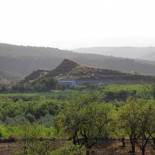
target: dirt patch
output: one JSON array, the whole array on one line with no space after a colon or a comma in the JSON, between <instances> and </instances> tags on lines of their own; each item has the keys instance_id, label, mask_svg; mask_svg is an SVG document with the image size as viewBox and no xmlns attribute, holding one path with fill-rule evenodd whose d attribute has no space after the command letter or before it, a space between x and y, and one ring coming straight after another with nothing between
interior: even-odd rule
<instances>
[{"instance_id":1,"label":"dirt patch","mask_svg":"<svg viewBox=\"0 0 155 155\"><path fill-rule=\"evenodd\" d=\"M120 142L114 142L109 145L104 144L99 146L93 146L92 148L85 150L87 151L87 155L131 155L131 152L130 154L131 147L130 143L126 143L126 146L124 147L122 147L122 143ZM146 155L155 155L155 150L153 150L153 148L149 145L146 150ZM141 155L141 151L137 145L136 148L136 155Z\"/></svg>"}]
</instances>

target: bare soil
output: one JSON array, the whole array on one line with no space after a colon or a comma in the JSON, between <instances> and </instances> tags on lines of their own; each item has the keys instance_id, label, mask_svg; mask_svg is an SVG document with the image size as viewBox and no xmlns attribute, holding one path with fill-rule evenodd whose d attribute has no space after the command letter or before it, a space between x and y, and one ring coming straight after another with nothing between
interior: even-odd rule
<instances>
[{"instance_id":1,"label":"bare soil","mask_svg":"<svg viewBox=\"0 0 155 155\"><path fill-rule=\"evenodd\" d=\"M94 146L90 149L87 149L87 150L89 153L89 155L133 155L130 153L131 147L130 143L126 143L126 146L124 147L122 147L122 143L120 142L113 142L113 143L109 145L110 144L106 145L106 144L98 146ZM153 150L153 148L149 145L146 150L146 155L155 155L155 150ZM139 147L137 145L136 147L136 155L141 155L141 151Z\"/></svg>"}]
</instances>

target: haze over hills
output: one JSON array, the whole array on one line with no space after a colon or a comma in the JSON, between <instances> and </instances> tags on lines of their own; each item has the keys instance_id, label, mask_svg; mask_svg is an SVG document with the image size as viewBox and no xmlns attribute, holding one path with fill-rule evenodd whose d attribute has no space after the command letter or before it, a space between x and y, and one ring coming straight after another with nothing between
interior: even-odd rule
<instances>
[{"instance_id":1,"label":"haze over hills","mask_svg":"<svg viewBox=\"0 0 155 155\"><path fill-rule=\"evenodd\" d=\"M89 48L84 48L74 49L73 51L79 52L82 53L93 53L105 55L109 56L120 57L135 59L139 59L150 60L155 61L155 47L91 47Z\"/></svg>"},{"instance_id":2,"label":"haze over hills","mask_svg":"<svg viewBox=\"0 0 155 155\"><path fill-rule=\"evenodd\" d=\"M42 70L52 70L58 66L64 59L70 59L75 61L81 64L92 66L100 68L116 70L130 73L137 72L138 74L151 75L155 75L155 62L148 61L144 60L139 60L124 58L115 57L111 56L106 56L97 54L79 53L71 51L66 50L62 50L55 48L42 47L20 46L5 44L0 44L0 69L2 72L6 72L13 77L18 77L21 79L35 70L41 69ZM149 51L153 52L155 48L149 48L148 52ZM147 51L147 48L141 48L142 51ZM135 50L134 49L136 48L130 48L128 49L132 49L134 55ZM125 50L131 53L127 49L127 48L123 50L125 51ZM113 51L115 51L115 48L113 48ZM143 54L146 52L142 52ZM139 50L136 51L140 51L140 48Z\"/></svg>"},{"instance_id":3,"label":"haze over hills","mask_svg":"<svg viewBox=\"0 0 155 155\"><path fill-rule=\"evenodd\" d=\"M152 61L155 61L155 52L150 53L152 52L145 54L144 57L145 58Z\"/></svg>"},{"instance_id":4,"label":"haze over hills","mask_svg":"<svg viewBox=\"0 0 155 155\"><path fill-rule=\"evenodd\" d=\"M9 84L11 82L15 82L15 81L19 80L18 77L11 75L7 72L3 71L0 71L0 84L3 84L1 83L5 84Z\"/></svg>"}]
</instances>

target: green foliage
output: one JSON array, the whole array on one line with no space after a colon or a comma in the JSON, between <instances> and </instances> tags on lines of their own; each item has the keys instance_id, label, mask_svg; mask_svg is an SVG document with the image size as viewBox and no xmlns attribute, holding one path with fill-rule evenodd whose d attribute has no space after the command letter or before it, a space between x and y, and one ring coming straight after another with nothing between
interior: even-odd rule
<instances>
[{"instance_id":1,"label":"green foliage","mask_svg":"<svg viewBox=\"0 0 155 155\"><path fill-rule=\"evenodd\" d=\"M45 117L47 121L48 120L47 117L52 118L58 113L59 109L61 109L61 102L57 100L38 96L38 98L28 98L8 97L0 97L0 118L1 122L5 124L14 125L26 122L44 122L42 121ZM52 120L49 119L49 120L52 124ZM47 122L46 123L47 125Z\"/></svg>"},{"instance_id":2,"label":"green foliage","mask_svg":"<svg viewBox=\"0 0 155 155\"><path fill-rule=\"evenodd\" d=\"M88 99L89 103L84 101L85 104L77 103L67 105L59 114L56 118L55 121L55 128L57 129L58 133L64 133L71 137L73 141L74 144L77 144L80 136L83 139L86 146L89 145L89 140L95 138L109 138L110 136L111 131L112 133L111 126L113 121L112 114L115 110L115 106L111 104L103 103L102 104L98 103L92 103Z\"/></svg>"},{"instance_id":3,"label":"green foliage","mask_svg":"<svg viewBox=\"0 0 155 155\"><path fill-rule=\"evenodd\" d=\"M38 91L44 92L49 91L55 89L56 89L57 85L57 79L56 81L53 77L49 76L51 77L46 77L46 76L43 78L39 78L35 80L30 80L30 81L26 79L23 81L22 81L12 88L13 91L17 91L24 92L29 91L27 92L36 91L40 92Z\"/></svg>"},{"instance_id":4,"label":"green foliage","mask_svg":"<svg viewBox=\"0 0 155 155\"><path fill-rule=\"evenodd\" d=\"M0 138L6 138L13 137L17 138L26 137L27 143L24 144L28 151L28 155L32 155L32 150L35 151L34 155L38 155L36 152L44 152L41 154L46 154L44 148L48 147L49 143L45 143L41 141L36 141L35 138L46 138L48 137L65 138L71 139L75 145L67 144L56 149L51 152L52 155L80 155L83 151L81 153L81 144L88 147L96 143L98 138L108 139L109 138L129 138L133 149L135 144L137 144L143 152L147 144L147 140L154 139L155 137L155 103L154 92L155 90L154 85L142 85L118 84L116 85L108 85L96 87L86 87L74 89L56 90L46 93L10 93L0 94Z\"/></svg>"},{"instance_id":5,"label":"green foliage","mask_svg":"<svg viewBox=\"0 0 155 155\"><path fill-rule=\"evenodd\" d=\"M120 127L125 131L126 135L124 135L124 136L128 135L132 146L132 152L135 153L135 147L137 143L144 154L145 150L145 149L149 140L150 140L151 136L153 136L155 132L155 125L154 121L155 117L155 106L154 101L149 100L145 100L141 99L130 98L127 102L127 103L123 105L120 109L119 113L120 121Z\"/></svg>"}]
</instances>

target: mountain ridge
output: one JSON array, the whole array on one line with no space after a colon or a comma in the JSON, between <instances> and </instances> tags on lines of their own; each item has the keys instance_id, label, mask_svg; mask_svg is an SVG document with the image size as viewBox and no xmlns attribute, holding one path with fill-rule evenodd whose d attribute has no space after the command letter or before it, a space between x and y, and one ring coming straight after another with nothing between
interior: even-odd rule
<instances>
[{"instance_id":1,"label":"mountain ridge","mask_svg":"<svg viewBox=\"0 0 155 155\"><path fill-rule=\"evenodd\" d=\"M112 47L108 46L103 47L99 46L101 47L95 47L81 48L73 49L73 51L83 53L95 53L107 56L111 56L123 58L136 59L149 60L147 61L152 60L150 61L154 60L152 59L147 55L151 54L155 55L155 47L149 46L145 47L127 46L120 46L122 47L116 46Z\"/></svg>"},{"instance_id":2,"label":"mountain ridge","mask_svg":"<svg viewBox=\"0 0 155 155\"><path fill-rule=\"evenodd\" d=\"M83 64L100 68L116 70L129 73L136 72L140 74L149 75L155 75L155 62L151 62L147 61L139 60L124 58L119 58L111 56L107 56L95 54L79 53L77 53L73 51L66 50L62 50L55 48L41 47L21 46L17 46L6 44L0 44L0 70L3 71L7 72L13 76L17 76L21 79L26 76L28 75L35 70L41 69L44 70L52 70L56 68L64 59L70 59L79 63L79 64Z\"/></svg>"}]
</instances>

